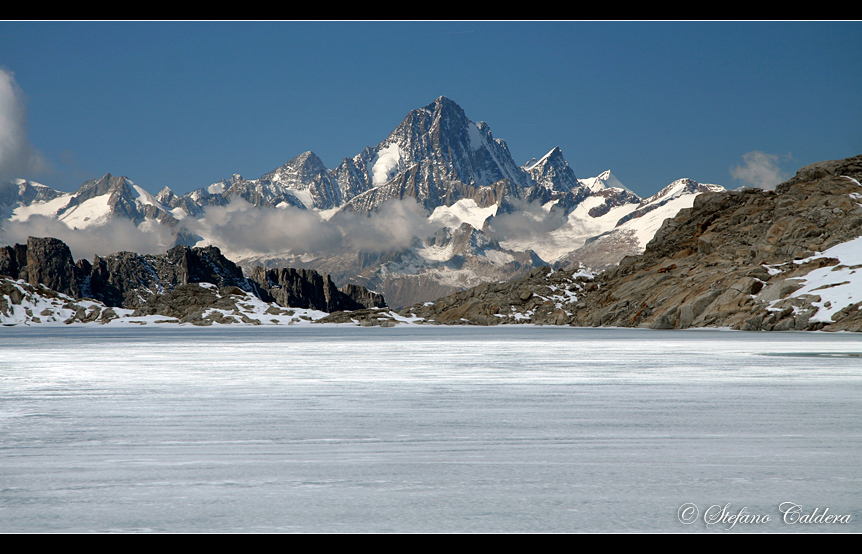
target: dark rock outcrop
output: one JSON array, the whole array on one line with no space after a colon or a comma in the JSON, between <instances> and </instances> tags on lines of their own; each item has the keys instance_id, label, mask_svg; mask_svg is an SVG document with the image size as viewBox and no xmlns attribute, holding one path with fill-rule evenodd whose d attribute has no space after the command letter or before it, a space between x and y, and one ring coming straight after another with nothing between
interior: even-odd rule
<instances>
[{"instance_id":1,"label":"dark rock outcrop","mask_svg":"<svg viewBox=\"0 0 862 554\"><path fill-rule=\"evenodd\" d=\"M191 248L184 246L176 246L163 255L142 255L131 252L120 252L104 257L95 256L84 290L85 295L103 302L107 305L128 308L136 308L144 304L155 295L171 291L178 286L193 283L211 283L219 287L237 286L250 291L250 287L238 266L223 256L216 247Z\"/></svg>"},{"instance_id":2,"label":"dark rock outcrop","mask_svg":"<svg viewBox=\"0 0 862 554\"><path fill-rule=\"evenodd\" d=\"M5 275L17 279L27 280L25 267L27 263L26 256L27 249L26 245L16 244L13 246L6 246L0 247L0 275Z\"/></svg>"},{"instance_id":3,"label":"dark rock outcrop","mask_svg":"<svg viewBox=\"0 0 862 554\"><path fill-rule=\"evenodd\" d=\"M53 290L76 297L80 297L81 291L79 283L79 276L69 247L63 242L55 238L38 238L28 237L26 253L26 262L27 282L31 284L43 284Z\"/></svg>"},{"instance_id":4,"label":"dark rock outcrop","mask_svg":"<svg viewBox=\"0 0 862 554\"><path fill-rule=\"evenodd\" d=\"M339 291L351 299L358 307L353 309L372 308L384 308L388 306L382 294L369 290L365 287L353 283L349 283L339 288Z\"/></svg>"},{"instance_id":5,"label":"dark rock outcrop","mask_svg":"<svg viewBox=\"0 0 862 554\"><path fill-rule=\"evenodd\" d=\"M5 275L14 279L20 279L32 285L42 284L55 291L75 297L80 297L81 293L80 281L83 276L80 269L76 267L69 248L65 243L55 238L43 238L29 237L26 245L17 244L0 248L0 275Z\"/></svg>"},{"instance_id":6,"label":"dark rock outcrop","mask_svg":"<svg viewBox=\"0 0 862 554\"><path fill-rule=\"evenodd\" d=\"M327 312L354 310L373 307L385 307L385 302L381 295L374 293L359 285L348 285L341 290L337 288L328 274L321 274L314 270L288 268L268 269L258 266L253 270L250 278L259 288L262 300L275 302L282 306L314 309Z\"/></svg>"}]
</instances>

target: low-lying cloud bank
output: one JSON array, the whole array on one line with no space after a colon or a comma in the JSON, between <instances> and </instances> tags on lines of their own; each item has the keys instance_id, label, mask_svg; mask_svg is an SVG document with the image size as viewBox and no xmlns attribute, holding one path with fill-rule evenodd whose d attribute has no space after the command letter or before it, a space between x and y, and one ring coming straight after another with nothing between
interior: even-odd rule
<instances>
[{"instance_id":1,"label":"low-lying cloud bank","mask_svg":"<svg viewBox=\"0 0 862 554\"><path fill-rule=\"evenodd\" d=\"M80 229L71 228L60 220L36 214L25 221L5 221L0 228L0 244L25 243L28 236L55 237L67 243L76 259L107 255L121 251L130 251L142 254L161 254L177 243L177 232L181 233L187 245L190 237L206 237L197 244L211 244L220 248L228 257L241 258L250 256L311 254L317 256L335 256L359 252L376 253L402 250L411 246L417 238L421 240L433 235L444 226L440 221L429 221L427 212L415 199L391 200L370 216L340 211L328 220L316 212L291 206L285 208L257 207L238 196L225 206L209 206L199 219L187 218L174 230L152 221L136 226L129 220L116 217L104 224ZM526 241L537 239L567 222L566 216L559 210L546 210L537 202L530 203L514 200L509 211L491 217L488 232L493 239Z\"/></svg>"},{"instance_id":2,"label":"low-lying cloud bank","mask_svg":"<svg viewBox=\"0 0 862 554\"><path fill-rule=\"evenodd\" d=\"M186 230L209 238L211 243L229 251L250 251L261 254L311 252L321 254L337 254L353 251L379 252L408 247L414 236L424 237L434 233L439 227L429 222L423 207L413 200L394 200L385 204L371 217L342 211L327 220L314 211L298 209L292 206L284 208L259 208L240 198L234 198L228 205L208 207L201 219L186 223Z\"/></svg>"},{"instance_id":3,"label":"low-lying cloud bank","mask_svg":"<svg viewBox=\"0 0 862 554\"><path fill-rule=\"evenodd\" d=\"M81 229L71 228L61 221L47 216L33 215L25 221L5 221L0 228L0 244L26 243L28 236L55 237L68 243L75 259L103 256L120 251L131 251L143 254L162 254L176 243L176 230L187 236L198 235L227 253L282 254L314 253L318 255L334 255L352 252L380 252L403 249L409 246L415 237L423 238L434 234L441 226L428 221L426 211L414 200L390 201L371 217L348 212L338 213L328 221L313 211L294 208L259 208L240 198L235 198L227 206L209 206L200 220L186 219L175 231L149 221L138 227L128 220L119 218L111 219L105 224Z\"/></svg>"},{"instance_id":4,"label":"low-lying cloud bank","mask_svg":"<svg viewBox=\"0 0 862 554\"><path fill-rule=\"evenodd\" d=\"M28 237L53 237L64 241L69 247L75 259L92 259L95 255L104 256L121 251L129 251L141 254L162 254L173 245L175 238L170 230L161 226L152 226L148 229L140 229L127 219L113 219L102 225L79 229L72 229L60 220L40 215L33 215L25 221L6 221L0 229L0 244L26 244Z\"/></svg>"}]
</instances>

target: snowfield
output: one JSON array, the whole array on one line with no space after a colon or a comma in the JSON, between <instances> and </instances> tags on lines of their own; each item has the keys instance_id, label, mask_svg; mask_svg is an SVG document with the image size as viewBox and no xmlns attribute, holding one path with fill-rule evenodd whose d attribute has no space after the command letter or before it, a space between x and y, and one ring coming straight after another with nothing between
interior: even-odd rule
<instances>
[{"instance_id":1,"label":"snowfield","mask_svg":"<svg viewBox=\"0 0 862 554\"><path fill-rule=\"evenodd\" d=\"M811 257L799 260L794 260L793 264L800 264L819 258L836 258L840 261L838 265L816 269L810 272L800 280L804 283L801 288L790 294L790 297L800 297L804 295L816 295L820 297L820 301L811 301L812 305L818 308L817 313L812 317L815 321L832 322L832 316L845 307L862 301L862 236L853 240L837 245Z\"/></svg>"}]
</instances>

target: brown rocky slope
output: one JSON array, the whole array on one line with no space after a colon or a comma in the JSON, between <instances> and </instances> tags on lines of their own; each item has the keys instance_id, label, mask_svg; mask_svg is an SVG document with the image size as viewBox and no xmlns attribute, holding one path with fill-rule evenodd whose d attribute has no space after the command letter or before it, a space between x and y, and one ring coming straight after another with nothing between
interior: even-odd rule
<instances>
[{"instance_id":1,"label":"brown rocky slope","mask_svg":"<svg viewBox=\"0 0 862 554\"><path fill-rule=\"evenodd\" d=\"M839 310L832 310L830 319L815 316L822 305L817 289L810 294L794 295L805 283L804 276L820 268L856 271L822 252L862 236L862 156L807 165L773 191L749 189L697 195L692 208L681 210L673 219L667 219L641 255L625 257L618 266L594 277L572 271L538 268L524 279L502 284L487 284L430 302L403 309L400 314L442 324L477 324L526 323L589 326L644 327L660 329L677 329L693 327L717 327L748 330L862 330L862 301L850 301Z\"/></svg>"}]
</instances>

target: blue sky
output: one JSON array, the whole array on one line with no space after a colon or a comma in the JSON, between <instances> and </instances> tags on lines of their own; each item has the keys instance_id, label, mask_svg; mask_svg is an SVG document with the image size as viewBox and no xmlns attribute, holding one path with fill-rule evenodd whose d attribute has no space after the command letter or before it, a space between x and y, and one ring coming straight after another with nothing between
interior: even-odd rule
<instances>
[{"instance_id":1,"label":"blue sky","mask_svg":"<svg viewBox=\"0 0 862 554\"><path fill-rule=\"evenodd\" d=\"M590 177L608 169L638 194L650 195L681 176L735 188L750 179L788 176L805 163L862 154L862 22L58 22L5 22L0 22L0 67L14 87L14 99L0 95L0 110L14 111L22 125L16 126L1 117L0 141L22 140L41 163L18 167L18 174L63 190L76 190L84 180L106 174L125 175L154 193L166 185L181 194L238 173L254 179L310 149L330 168L384 139L410 111L445 95L461 105L471 120L488 122L495 137L504 139L519 164L559 146L578 177Z\"/></svg>"}]
</instances>

